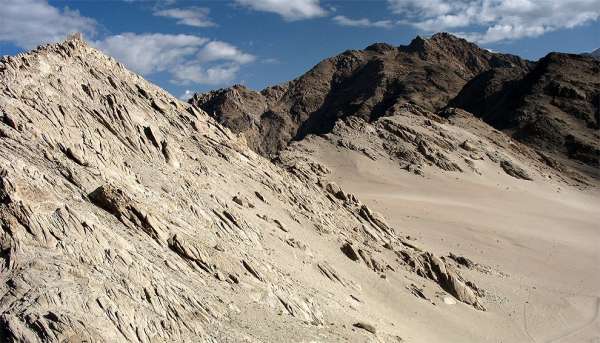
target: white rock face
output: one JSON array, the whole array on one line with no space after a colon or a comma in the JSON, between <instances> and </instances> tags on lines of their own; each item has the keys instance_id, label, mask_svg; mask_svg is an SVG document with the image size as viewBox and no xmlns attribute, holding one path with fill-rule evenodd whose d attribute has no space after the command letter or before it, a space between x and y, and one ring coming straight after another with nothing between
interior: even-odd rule
<instances>
[{"instance_id":1,"label":"white rock face","mask_svg":"<svg viewBox=\"0 0 600 343\"><path fill-rule=\"evenodd\" d=\"M410 275L475 307L468 310L484 309L477 294L449 263L401 239L380 215L360 203L359 199L338 189L333 195L315 182L328 173L325 167L300 160L286 170L255 154L239 139L200 110L181 102L75 37L63 43L45 46L26 54L2 59L0 68L0 337L8 341L44 342L123 341L157 342L190 341L223 342L364 340L374 333L376 324L368 330L351 330L352 324L364 320L378 324L383 316L372 312L349 311L344 297L361 291L365 275L380 283L387 275ZM398 335L389 324L377 327L377 336L392 340ZM355 262L346 257L346 243L356 254ZM399 289L404 289L402 277L398 277ZM344 272L350 268L357 269L357 274Z\"/></svg>"}]
</instances>

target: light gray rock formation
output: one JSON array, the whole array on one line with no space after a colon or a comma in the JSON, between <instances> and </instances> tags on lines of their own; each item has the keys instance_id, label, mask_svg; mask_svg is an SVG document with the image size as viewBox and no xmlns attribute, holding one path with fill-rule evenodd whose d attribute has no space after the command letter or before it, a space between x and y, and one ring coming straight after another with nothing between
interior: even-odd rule
<instances>
[{"instance_id":1,"label":"light gray rock formation","mask_svg":"<svg viewBox=\"0 0 600 343\"><path fill-rule=\"evenodd\" d=\"M352 324L366 319L377 323L377 315L344 311L343 294L370 291L360 287L361 277L345 271L349 268L362 268L359 273L378 280L387 273L419 274L465 303L478 308L481 300L462 278L431 253L415 252L382 217L336 186L320 187L315 181L329 173L324 166L299 160L279 167L250 150L244 140L218 124L203 111L182 102L128 70L75 37L63 43L41 47L29 53L0 60L0 337L6 341L45 342L164 342L168 341L225 342L289 341L293 339L329 341L358 341L376 331L371 324L361 326L366 330L350 331ZM342 242L353 242L360 262L349 267L339 247ZM377 325L377 335L384 340L391 326ZM410 263L422 263L430 268L422 271ZM411 258L395 260L404 252Z\"/></svg>"}]
</instances>

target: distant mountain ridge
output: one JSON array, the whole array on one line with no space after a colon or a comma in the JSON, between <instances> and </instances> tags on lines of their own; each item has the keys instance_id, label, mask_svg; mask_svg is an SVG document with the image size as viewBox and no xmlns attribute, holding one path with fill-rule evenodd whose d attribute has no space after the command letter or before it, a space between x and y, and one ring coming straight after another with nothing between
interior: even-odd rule
<instances>
[{"instance_id":1,"label":"distant mountain ridge","mask_svg":"<svg viewBox=\"0 0 600 343\"><path fill-rule=\"evenodd\" d=\"M591 52L587 53L583 53L582 55L586 56L590 56L597 59L600 59L600 48L598 48Z\"/></svg>"},{"instance_id":2,"label":"distant mountain ridge","mask_svg":"<svg viewBox=\"0 0 600 343\"><path fill-rule=\"evenodd\" d=\"M354 116L369 120L374 120L384 115L398 102L412 102L428 110L435 111L444 107L462 88L473 77L490 68L516 66L528 71L532 64L516 56L492 53L464 40L445 33L439 33L427 39L417 37L407 46L394 47L384 43L376 43L363 50L349 50L339 55L326 59L295 80L257 92L240 85L203 94L196 94L190 101L236 132L244 134L250 146L263 155L275 154L293 140L303 138L306 134L330 132L338 118Z\"/></svg>"},{"instance_id":3,"label":"distant mountain ridge","mask_svg":"<svg viewBox=\"0 0 600 343\"><path fill-rule=\"evenodd\" d=\"M416 37L409 45L396 47L383 43L376 43L362 50L350 50L322 61L305 74L294 80L256 92L240 85L194 96L190 101L236 132L243 134L252 148L265 156L275 155L291 141L301 139L308 134L321 134L330 132L338 119L353 116L372 121L384 116L390 116L398 104L411 103L433 112L449 107L458 107L472 112L493 126L538 149L574 159L593 169L598 163L598 94L600 88L598 74L599 62L588 56L552 53L537 62L528 61L513 55L493 53L465 40L446 33L439 33L428 38Z\"/></svg>"}]
</instances>

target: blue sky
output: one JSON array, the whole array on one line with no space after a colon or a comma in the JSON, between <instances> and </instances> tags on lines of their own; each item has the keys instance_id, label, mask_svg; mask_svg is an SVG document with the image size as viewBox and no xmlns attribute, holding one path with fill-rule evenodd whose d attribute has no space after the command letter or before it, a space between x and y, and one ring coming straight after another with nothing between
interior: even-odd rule
<instances>
[{"instance_id":1,"label":"blue sky","mask_svg":"<svg viewBox=\"0 0 600 343\"><path fill-rule=\"evenodd\" d=\"M183 97L187 92L205 91L238 83L257 89L295 78L323 59L349 49L361 49L375 42L385 42L395 45L406 44L417 35L427 35L440 31L453 32L492 50L516 54L529 59L537 59L551 51L574 52L588 52L600 47L600 0L459 0L391 0L369 1L267 0L195 1L176 0L148 1L134 0L108 1L0 0L0 55L11 55L43 43L61 40L70 32L81 31L94 46L114 56L135 71L179 97Z\"/></svg>"}]
</instances>

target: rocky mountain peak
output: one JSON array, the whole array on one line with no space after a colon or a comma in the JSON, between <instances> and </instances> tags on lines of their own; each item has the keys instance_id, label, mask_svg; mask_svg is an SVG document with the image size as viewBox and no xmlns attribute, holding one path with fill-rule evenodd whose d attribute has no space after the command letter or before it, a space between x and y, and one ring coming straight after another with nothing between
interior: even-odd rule
<instances>
[{"instance_id":1,"label":"rocky mountain peak","mask_svg":"<svg viewBox=\"0 0 600 343\"><path fill-rule=\"evenodd\" d=\"M363 50L351 50L322 61L305 74L279 88L270 87L260 92L232 88L236 92L218 91L193 97L192 103L206 110L220 122L246 137L249 144L255 151L268 156L275 155L293 141L302 139L310 134L323 134L331 132L338 120L354 116L370 123L382 117L394 115L403 104L413 104L429 111L436 112L447 107L459 107L476 114L498 129L506 130L517 138L545 151L568 155L588 165L597 165L597 135L593 131L598 125L597 62L585 56L552 52L535 63L510 55L491 52L463 39L447 33L439 33L427 38L416 36L409 45L396 48L384 43L376 43Z\"/></svg>"},{"instance_id":2,"label":"rocky mountain peak","mask_svg":"<svg viewBox=\"0 0 600 343\"><path fill-rule=\"evenodd\" d=\"M486 54L485 50L480 48L475 44L464 39L445 32L441 32L428 37L417 36L406 46L402 46L400 47L406 50L421 53L433 52L434 51L442 52L445 50L457 50L459 49L475 51L482 54Z\"/></svg>"},{"instance_id":3,"label":"rocky mountain peak","mask_svg":"<svg viewBox=\"0 0 600 343\"><path fill-rule=\"evenodd\" d=\"M418 36L407 46L394 47L384 43L375 43L362 50L351 50L322 61L306 73L282 86L268 88L260 92L238 89L235 94L221 90L195 96L190 102L205 110L234 131L245 135L251 147L262 154L271 155L275 154L293 140L301 139L311 133L326 133L332 130L337 119L349 116L355 116L371 121L388 114L396 103L414 103L430 111L436 111L446 106L449 100L455 96L466 82L479 73L499 65L517 65L526 69L528 63L514 56L492 53L462 39L443 32L427 39Z\"/></svg>"},{"instance_id":4,"label":"rocky mountain peak","mask_svg":"<svg viewBox=\"0 0 600 343\"><path fill-rule=\"evenodd\" d=\"M380 53L383 53L395 50L396 49L395 47L391 45L386 43L381 43L380 42L372 44L365 48L365 51L372 51Z\"/></svg>"}]
</instances>

